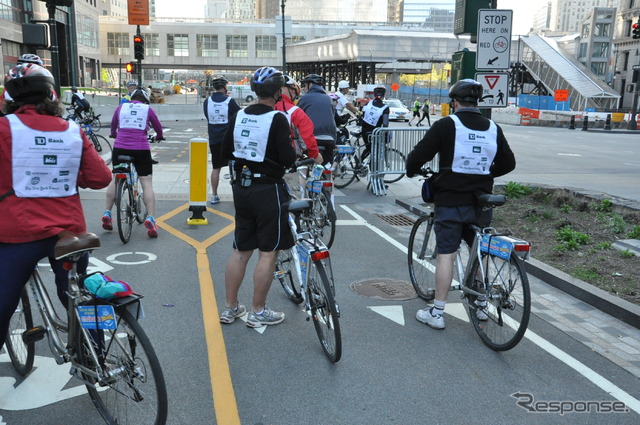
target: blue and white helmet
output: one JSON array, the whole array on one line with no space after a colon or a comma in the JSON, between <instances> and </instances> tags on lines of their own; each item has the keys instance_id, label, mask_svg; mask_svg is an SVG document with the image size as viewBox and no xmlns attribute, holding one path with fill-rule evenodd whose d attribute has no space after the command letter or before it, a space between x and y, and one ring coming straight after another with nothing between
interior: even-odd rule
<instances>
[{"instance_id":1,"label":"blue and white helmet","mask_svg":"<svg viewBox=\"0 0 640 425\"><path fill-rule=\"evenodd\" d=\"M262 67L255 71L254 75L252 76L250 84L251 90L255 92L258 97L264 98L273 97L284 86L285 80L283 74L275 68L269 67Z\"/></svg>"}]
</instances>

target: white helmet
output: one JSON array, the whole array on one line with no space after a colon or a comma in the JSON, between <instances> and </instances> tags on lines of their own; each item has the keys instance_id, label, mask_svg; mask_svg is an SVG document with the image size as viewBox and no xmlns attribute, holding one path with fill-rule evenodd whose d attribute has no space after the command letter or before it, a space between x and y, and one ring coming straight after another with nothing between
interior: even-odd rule
<instances>
[{"instance_id":1,"label":"white helmet","mask_svg":"<svg viewBox=\"0 0 640 425\"><path fill-rule=\"evenodd\" d=\"M349 83L345 80L343 80L338 83L338 88L339 90L347 88L348 90L350 87Z\"/></svg>"}]
</instances>

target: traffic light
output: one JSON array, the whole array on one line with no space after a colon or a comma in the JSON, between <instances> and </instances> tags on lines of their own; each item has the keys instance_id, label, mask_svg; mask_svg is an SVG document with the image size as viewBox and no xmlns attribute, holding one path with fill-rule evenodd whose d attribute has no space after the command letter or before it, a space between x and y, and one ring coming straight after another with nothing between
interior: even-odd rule
<instances>
[{"instance_id":1,"label":"traffic light","mask_svg":"<svg viewBox=\"0 0 640 425\"><path fill-rule=\"evenodd\" d=\"M127 73L134 74L136 73L136 63L132 62L130 62L125 64L125 69Z\"/></svg>"},{"instance_id":2,"label":"traffic light","mask_svg":"<svg viewBox=\"0 0 640 425\"><path fill-rule=\"evenodd\" d=\"M134 43L134 58L137 60L143 60L144 58L144 42L143 38L139 35L134 35L133 39Z\"/></svg>"},{"instance_id":3,"label":"traffic light","mask_svg":"<svg viewBox=\"0 0 640 425\"><path fill-rule=\"evenodd\" d=\"M633 24L632 27L632 38L635 39L640 39L640 19L639 21Z\"/></svg>"}]
</instances>

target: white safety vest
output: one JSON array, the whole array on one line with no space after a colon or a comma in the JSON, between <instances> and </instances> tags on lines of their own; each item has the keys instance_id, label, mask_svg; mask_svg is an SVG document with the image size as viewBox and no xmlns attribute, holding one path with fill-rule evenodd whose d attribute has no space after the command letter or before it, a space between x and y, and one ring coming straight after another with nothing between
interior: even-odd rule
<instances>
[{"instance_id":1,"label":"white safety vest","mask_svg":"<svg viewBox=\"0 0 640 425\"><path fill-rule=\"evenodd\" d=\"M83 140L80 134L79 128L75 122L69 121L68 129L64 131L45 131L35 130L27 126L14 114L6 115L10 125L12 141L12 169L13 189L17 197L28 198L51 198L72 196L77 193L77 180L82 154Z\"/></svg>"},{"instance_id":2,"label":"white safety vest","mask_svg":"<svg viewBox=\"0 0 640 425\"><path fill-rule=\"evenodd\" d=\"M228 117L229 103L231 100L230 96L223 102L214 102L209 96L208 101L207 109L208 115L208 123L213 125L224 124L228 124Z\"/></svg>"},{"instance_id":3,"label":"white safety vest","mask_svg":"<svg viewBox=\"0 0 640 425\"><path fill-rule=\"evenodd\" d=\"M149 110L149 105L142 103L135 103L131 102L122 104L119 116L119 129L130 129L145 130L147 125Z\"/></svg>"},{"instance_id":4,"label":"white safety vest","mask_svg":"<svg viewBox=\"0 0 640 425\"><path fill-rule=\"evenodd\" d=\"M450 115L455 124L456 131L454 152L452 166L452 171L459 173L479 175L489 175L491 166L497 152L497 125L491 120L489 129L485 131L475 130L470 129L464 126L458 117L454 115Z\"/></svg>"},{"instance_id":5,"label":"white safety vest","mask_svg":"<svg viewBox=\"0 0 640 425\"><path fill-rule=\"evenodd\" d=\"M384 105L380 107L373 105L373 101L370 101L364 106L363 111L364 115L363 116L363 120L370 125L375 127L377 124L380 118L383 114L384 110L388 108L388 105Z\"/></svg>"},{"instance_id":6,"label":"white safety vest","mask_svg":"<svg viewBox=\"0 0 640 425\"><path fill-rule=\"evenodd\" d=\"M259 115L250 115L245 113L243 109L237 113L234 131L234 158L243 159L255 162L263 162L265 157L267 144L272 122L275 115L282 112L278 111L271 111L267 113Z\"/></svg>"}]
</instances>

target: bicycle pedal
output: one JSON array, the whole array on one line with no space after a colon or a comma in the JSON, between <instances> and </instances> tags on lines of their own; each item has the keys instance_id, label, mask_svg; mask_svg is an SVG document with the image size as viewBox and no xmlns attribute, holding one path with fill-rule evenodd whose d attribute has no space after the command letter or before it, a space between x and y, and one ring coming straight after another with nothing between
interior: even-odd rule
<instances>
[{"instance_id":1,"label":"bicycle pedal","mask_svg":"<svg viewBox=\"0 0 640 425\"><path fill-rule=\"evenodd\" d=\"M23 332L22 339L25 344L31 344L41 340L46 336L47 330L42 326L37 326Z\"/></svg>"}]
</instances>

